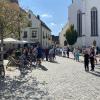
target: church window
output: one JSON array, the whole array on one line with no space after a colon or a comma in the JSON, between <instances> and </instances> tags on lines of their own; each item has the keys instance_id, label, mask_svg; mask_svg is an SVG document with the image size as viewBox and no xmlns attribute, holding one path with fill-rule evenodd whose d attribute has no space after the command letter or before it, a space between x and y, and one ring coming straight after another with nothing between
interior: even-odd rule
<instances>
[{"instance_id":1,"label":"church window","mask_svg":"<svg viewBox=\"0 0 100 100\"><path fill-rule=\"evenodd\" d=\"M91 36L98 36L98 15L97 8L93 7L91 10Z\"/></svg>"},{"instance_id":2,"label":"church window","mask_svg":"<svg viewBox=\"0 0 100 100\"><path fill-rule=\"evenodd\" d=\"M79 10L77 13L77 28L78 36L81 37L82 35L82 12Z\"/></svg>"}]
</instances>

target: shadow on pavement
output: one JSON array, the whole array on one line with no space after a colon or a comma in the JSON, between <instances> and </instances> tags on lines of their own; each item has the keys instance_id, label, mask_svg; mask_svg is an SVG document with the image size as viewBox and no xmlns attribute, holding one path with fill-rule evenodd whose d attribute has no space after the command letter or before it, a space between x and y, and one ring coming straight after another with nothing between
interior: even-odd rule
<instances>
[{"instance_id":1,"label":"shadow on pavement","mask_svg":"<svg viewBox=\"0 0 100 100\"><path fill-rule=\"evenodd\" d=\"M73 58L71 57L67 58L69 57L62 57L64 58L71 59L72 60L80 63L84 63L85 62L81 60L77 61Z\"/></svg>"},{"instance_id":2,"label":"shadow on pavement","mask_svg":"<svg viewBox=\"0 0 100 100\"><path fill-rule=\"evenodd\" d=\"M37 79L31 76L28 76L28 75L23 78L19 77L17 77L16 79L16 77L13 79L9 77L7 77L4 79L0 80L0 100L42 100L42 98L48 95L49 95L47 89L43 88L45 87L45 84L41 84L38 80L37 82Z\"/></svg>"},{"instance_id":3,"label":"shadow on pavement","mask_svg":"<svg viewBox=\"0 0 100 100\"><path fill-rule=\"evenodd\" d=\"M96 65L95 69L96 67L96 69L100 69L100 66Z\"/></svg>"},{"instance_id":4,"label":"shadow on pavement","mask_svg":"<svg viewBox=\"0 0 100 100\"><path fill-rule=\"evenodd\" d=\"M95 76L100 77L100 72L96 71L92 71L94 72L87 72Z\"/></svg>"},{"instance_id":5,"label":"shadow on pavement","mask_svg":"<svg viewBox=\"0 0 100 100\"><path fill-rule=\"evenodd\" d=\"M51 63L59 64L61 64L56 61L48 61Z\"/></svg>"},{"instance_id":6,"label":"shadow on pavement","mask_svg":"<svg viewBox=\"0 0 100 100\"><path fill-rule=\"evenodd\" d=\"M43 70L43 71L47 71L48 70L45 66L41 65L40 65L37 67L35 67Z\"/></svg>"},{"instance_id":7,"label":"shadow on pavement","mask_svg":"<svg viewBox=\"0 0 100 100\"><path fill-rule=\"evenodd\" d=\"M20 73L20 77L23 77L24 79L25 75L26 75L30 72L32 72L33 68L34 67L27 68L29 67L23 67L25 68L22 67L17 68L19 69Z\"/></svg>"},{"instance_id":8,"label":"shadow on pavement","mask_svg":"<svg viewBox=\"0 0 100 100\"><path fill-rule=\"evenodd\" d=\"M96 69L100 70L100 67L96 67Z\"/></svg>"}]
</instances>

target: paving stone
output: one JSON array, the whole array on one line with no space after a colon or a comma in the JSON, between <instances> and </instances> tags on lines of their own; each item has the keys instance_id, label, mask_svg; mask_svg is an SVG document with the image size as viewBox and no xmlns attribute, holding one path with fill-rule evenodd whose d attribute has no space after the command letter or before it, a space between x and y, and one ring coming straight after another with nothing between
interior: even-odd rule
<instances>
[{"instance_id":1,"label":"paving stone","mask_svg":"<svg viewBox=\"0 0 100 100\"><path fill-rule=\"evenodd\" d=\"M21 76L21 73L20 73L17 68L14 73L8 72L7 75L6 79L0 82L0 100L100 100L100 65L97 65L94 72L90 72L88 73L84 71L84 64L80 62L77 62L71 59L60 57L56 57L56 62L54 63L52 63L44 61L42 64L43 64L43 68L41 68L33 69L32 72L29 72L23 76ZM47 71L43 69L48 69ZM82 60L83 60L82 56L81 59ZM17 72L19 73L16 73Z\"/></svg>"}]
</instances>

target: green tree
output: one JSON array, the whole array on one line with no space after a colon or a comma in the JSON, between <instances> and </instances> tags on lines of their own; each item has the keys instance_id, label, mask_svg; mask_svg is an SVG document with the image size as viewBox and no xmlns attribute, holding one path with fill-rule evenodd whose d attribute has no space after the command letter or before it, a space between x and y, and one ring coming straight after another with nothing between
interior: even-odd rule
<instances>
[{"instance_id":1,"label":"green tree","mask_svg":"<svg viewBox=\"0 0 100 100\"><path fill-rule=\"evenodd\" d=\"M21 10L19 6L15 3L11 3L5 0L6 1L2 0L0 2L0 24L2 24L3 28L2 26L3 30L3 35L4 39L6 37L11 37L12 33L13 35L13 36L19 39L20 37L20 32L22 27L24 27L26 22L25 23L26 19L26 13Z\"/></svg>"},{"instance_id":2,"label":"green tree","mask_svg":"<svg viewBox=\"0 0 100 100\"><path fill-rule=\"evenodd\" d=\"M64 35L69 45L74 45L76 43L78 35L77 31L74 29L74 25L73 25L69 26L69 27L66 32L65 35Z\"/></svg>"}]
</instances>

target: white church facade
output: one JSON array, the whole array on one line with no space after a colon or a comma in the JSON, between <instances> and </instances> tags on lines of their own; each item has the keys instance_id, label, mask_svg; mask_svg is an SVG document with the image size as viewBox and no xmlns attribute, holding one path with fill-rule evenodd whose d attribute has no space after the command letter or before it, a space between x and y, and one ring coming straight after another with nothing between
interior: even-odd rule
<instances>
[{"instance_id":1,"label":"white church facade","mask_svg":"<svg viewBox=\"0 0 100 100\"><path fill-rule=\"evenodd\" d=\"M100 48L100 0L72 0L72 4L69 6L68 11L68 24L70 25L74 25L74 26L78 33L78 39L76 44L74 45L81 46L90 46L92 45L94 40L96 41L97 46L99 46Z\"/></svg>"},{"instance_id":2,"label":"white church facade","mask_svg":"<svg viewBox=\"0 0 100 100\"><path fill-rule=\"evenodd\" d=\"M69 25L74 24L76 31L77 29L78 35L79 36L77 41L77 45L82 46L88 46L92 45L94 40L96 41L97 46L99 46L100 48L100 7L99 3L100 5L100 0L73 0L71 5L69 6L68 13L69 11L68 15Z\"/></svg>"}]
</instances>

